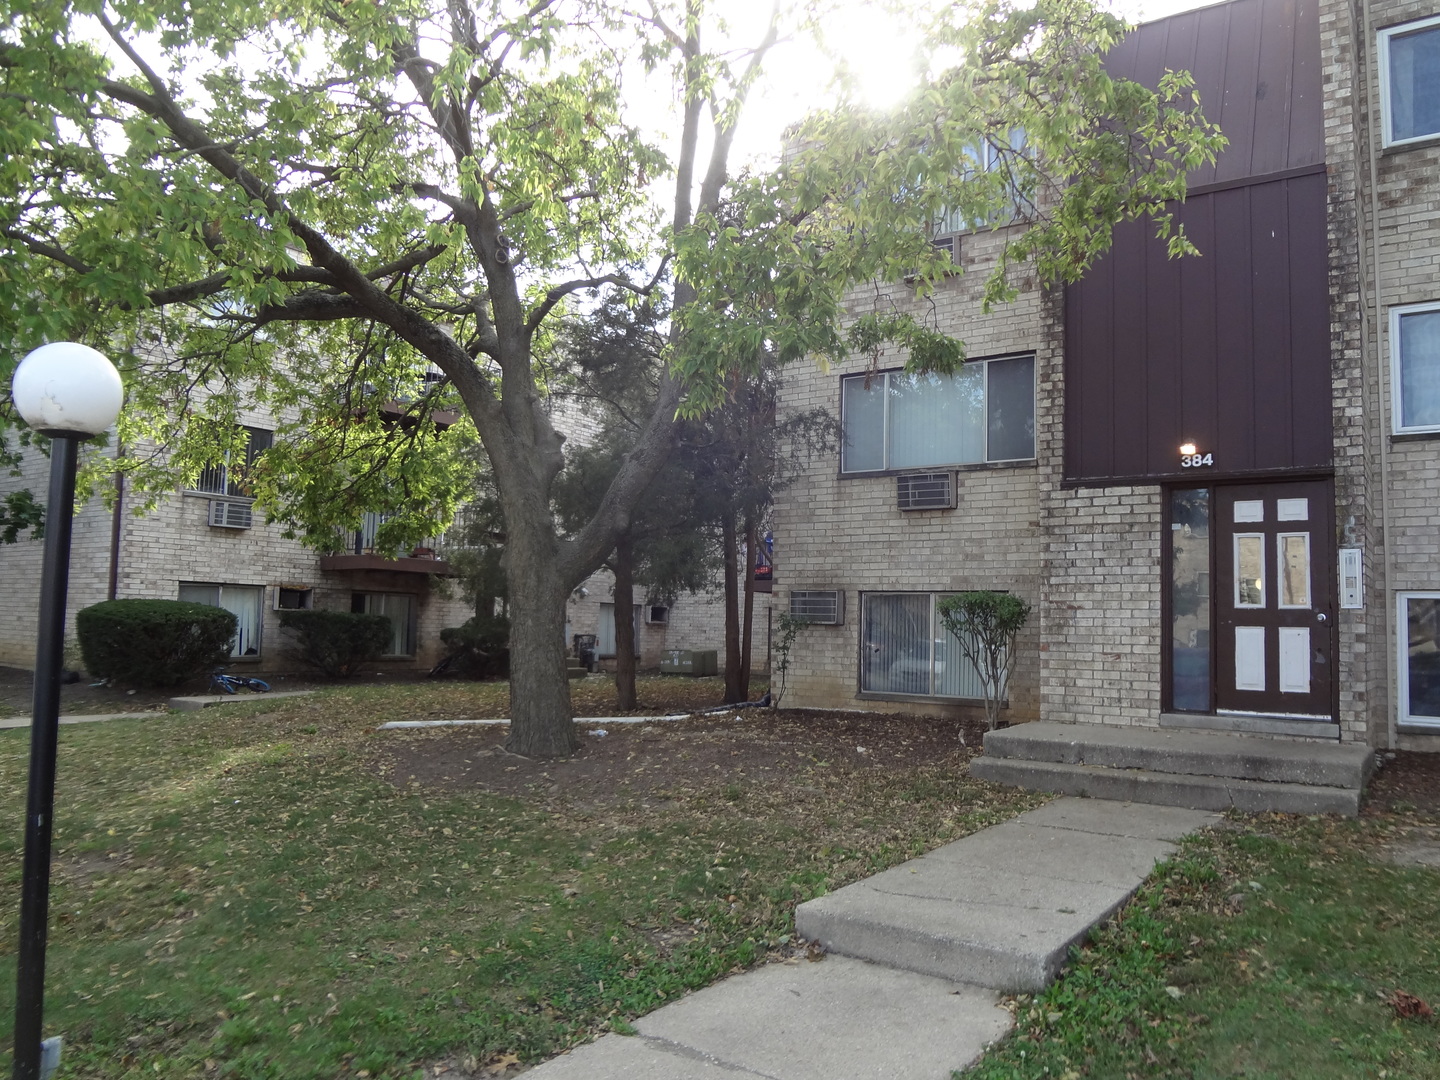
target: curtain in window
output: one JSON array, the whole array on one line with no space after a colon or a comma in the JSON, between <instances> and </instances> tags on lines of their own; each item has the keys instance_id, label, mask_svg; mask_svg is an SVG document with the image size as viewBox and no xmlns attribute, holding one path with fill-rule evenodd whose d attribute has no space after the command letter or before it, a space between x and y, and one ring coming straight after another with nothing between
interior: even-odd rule
<instances>
[{"instance_id":1,"label":"curtain in window","mask_svg":"<svg viewBox=\"0 0 1440 1080\"><path fill-rule=\"evenodd\" d=\"M600 616L597 634L597 655L604 657L612 657L616 655L616 640L615 607L614 603L601 603L600 608ZM634 626L634 640L637 657L639 652L641 636L641 619L642 609L640 605L634 605L632 611Z\"/></svg>"},{"instance_id":2,"label":"curtain in window","mask_svg":"<svg viewBox=\"0 0 1440 1080\"><path fill-rule=\"evenodd\" d=\"M934 602L940 594L901 593L893 594L865 594L863 601L861 656L861 691L978 699L983 696L983 685L978 672L965 656L959 642L942 626Z\"/></svg>"},{"instance_id":3,"label":"curtain in window","mask_svg":"<svg viewBox=\"0 0 1440 1080\"><path fill-rule=\"evenodd\" d=\"M975 463L985 460L984 429L984 366L971 364L953 376L890 374L888 389L889 417L888 433L889 469L921 468L934 465Z\"/></svg>"},{"instance_id":4,"label":"curtain in window","mask_svg":"<svg viewBox=\"0 0 1440 1080\"><path fill-rule=\"evenodd\" d=\"M1395 343L1400 359L1401 401L1401 426L1405 428L1440 426L1440 310L1400 315L1399 321L1399 341Z\"/></svg>"},{"instance_id":5,"label":"curtain in window","mask_svg":"<svg viewBox=\"0 0 1440 1080\"><path fill-rule=\"evenodd\" d=\"M1440 132L1440 26L1433 26L1413 32L1393 34L1388 40L1390 129L1391 141L1411 139Z\"/></svg>"},{"instance_id":6,"label":"curtain in window","mask_svg":"<svg viewBox=\"0 0 1440 1080\"><path fill-rule=\"evenodd\" d=\"M197 584L180 584L178 600L221 607L233 613L237 619L237 631L230 647L230 657L258 657L260 653L261 632L263 617L263 591L262 587Z\"/></svg>"},{"instance_id":7,"label":"curtain in window","mask_svg":"<svg viewBox=\"0 0 1440 1080\"><path fill-rule=\"evenodd\" d=\"M365 613L383 615L390 621L392 634L390 643L384 655L401 656L415 655L415 646L413 634L415 603L415 596L406 594L370 593L364 595L363 605Z\"/></svg>"}]
</instances>

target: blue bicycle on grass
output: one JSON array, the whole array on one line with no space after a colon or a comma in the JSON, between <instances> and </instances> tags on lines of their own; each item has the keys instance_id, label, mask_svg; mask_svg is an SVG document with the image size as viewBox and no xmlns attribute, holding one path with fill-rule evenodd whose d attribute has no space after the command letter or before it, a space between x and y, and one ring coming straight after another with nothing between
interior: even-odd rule
<instances>
[{"instance_id":1,"label":"blue bicycle on grass","mask_svg":"<svg viewBox=\"0 0 1440 1080\"><path fill-rule=\"evenodd\" d=\"M271 688L269 684L257 678L233 675L226 673L224 669L218 669L212 673L210 690L232 695L243 689L259 693L269 692Z\"/></svg>"}]
</instances>

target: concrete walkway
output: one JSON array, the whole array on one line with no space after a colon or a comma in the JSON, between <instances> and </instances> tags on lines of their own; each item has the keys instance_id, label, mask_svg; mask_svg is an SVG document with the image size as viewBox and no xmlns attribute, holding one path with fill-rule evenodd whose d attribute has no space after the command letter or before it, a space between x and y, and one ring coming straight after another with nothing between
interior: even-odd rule
<instances>
[{"instance_id":1,"label":"concrete walkway","mask_svg":"<svg viewBox=\"0 0 1440 1080\"><path fill-rule=\"evenodd\" d=\"M162 716L169 715L165 712L154 710L146 711L61 715L58 722L63 725L78 724L121 719ZM27 728L31 726L32 716L27 715L0 719L0 730L9 729Z\"/></svg>"},{"instance_id":2,"label":"concrete walkway","mask_svg":"<svg viewBox=\"0 0 1440 1080\"><path fill-rule=\"evenodd\" d=\"M1217 821L1218 815L1204 811L1065 797L797 908L797 934L821 941L829 954L821 961L767 965L698 991L637 1021L638 1036L610 1034L530 1070L536 1080L948 1080L952 1071L972 1064L1014 1021L999 1003L1002 992L1039 989L1057 973L1070 948L1120 907L1182 836Z\"/></svg>"}]
</instances>

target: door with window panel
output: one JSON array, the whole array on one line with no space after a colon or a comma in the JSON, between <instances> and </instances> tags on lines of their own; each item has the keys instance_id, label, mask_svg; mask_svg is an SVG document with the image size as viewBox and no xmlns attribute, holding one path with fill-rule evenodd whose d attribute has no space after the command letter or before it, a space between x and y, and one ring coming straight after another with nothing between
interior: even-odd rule
<instances>
[{"instance_id":1,"label":"door with window panel","mask_svg":"<svg viewBox=\"0 0 1440 1080\"><path fill-rule=\"evenodd\" d=\"M1219 711L1329 719L1334 715L1335 683L1335 574L1330 481L1224 486L1215 488L1215 587L1212 591L1216 617L1216 706Z\"/></svg>"}]
</instances>

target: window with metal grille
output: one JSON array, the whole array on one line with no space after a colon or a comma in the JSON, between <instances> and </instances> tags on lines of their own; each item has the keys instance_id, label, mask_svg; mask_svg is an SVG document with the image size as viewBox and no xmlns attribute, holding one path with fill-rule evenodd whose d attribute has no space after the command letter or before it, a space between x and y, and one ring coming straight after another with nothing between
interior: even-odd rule
<instances>
[{"instance_id":1,"label":"window with metal grille","mask_svg":"<svg viewBox=\"0 0 1440 1080\"><path fill-rule=\"evenodd\" d=\"M227 456L226 460L206 467L199 475L192 490L213 494L235 497L248 497L251 493L247 486L250 471L262 453L273 445L273 432L267 429L244 426L242 430L246 433L245 445L241 451Z\"/></svg>"}]
</instances>

